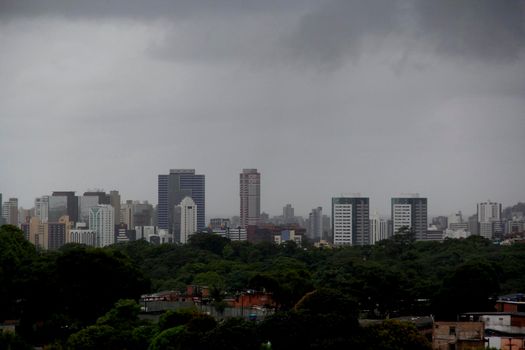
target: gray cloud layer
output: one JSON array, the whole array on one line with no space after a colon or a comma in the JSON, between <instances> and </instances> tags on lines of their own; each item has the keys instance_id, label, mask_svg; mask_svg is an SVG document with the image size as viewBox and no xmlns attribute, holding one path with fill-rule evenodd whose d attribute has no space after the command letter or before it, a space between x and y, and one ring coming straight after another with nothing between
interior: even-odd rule
<instances>
[{"instance_id":1,"label":"gray cloud layer","mask_svg":"<svg viewBox=\"0 0 525 350\"><path fill-rule=\"evenodd\" d=\"M471 213L475 202L489 197L511 204L525 196L519 175L525 170L521 153L525 128L524 1L471 0L455 1L392 0L347 1L79 1L0 1L0 148L5 150L0 171L0 193L19 196L27 207L34 197L63 187L82 191L90 187L119 188L125 198L156 200L156 175L176 167L194 167L207 175L209 214L236 214L238 173L242 167L258 167L263 174L263 208L275 214L289 201L302 213L322 204L326 209L331 195L346 192L361 192L372 197L372 205L387 214L389 197L400 192L420 192L430 197L431 212L443 214L459 208Z\"/></svg>"}]
</instances>

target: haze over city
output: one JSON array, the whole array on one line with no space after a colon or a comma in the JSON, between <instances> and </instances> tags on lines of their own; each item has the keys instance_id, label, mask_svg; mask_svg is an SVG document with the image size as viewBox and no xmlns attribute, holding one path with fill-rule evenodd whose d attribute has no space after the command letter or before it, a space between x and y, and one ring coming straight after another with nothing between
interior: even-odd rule
<instances>
[{"instance_id":1,"label":"haze over city","mask_svg":"<svg viewBox=\"0 0 525 350\"><path fill-rule=\"evenodd\" d=\"M370 198L370 208L389 214L391 196L416 192L428 198L429 215L447 215L459 209L468 215L476 211L476 203L490 199L510 206L525 198L523 151L525 147L525 34L523 1L431 1L415 0L373 1L177 1L79 1L0 1L0 146L1 150L0 194L18 197L22 207L31 208L36 197L58 190L84 191L95 188L119 190L123 199L147 200L157 204L157 176L173 168L193 168L206 176L206 216L239 215L239 172L244 168L257 168L261 174L261 210L279 216L285 203L292 203L298 215L305 215L314 207L330 208L331 196L358 192Z\"/></svg>"}]
</instances>

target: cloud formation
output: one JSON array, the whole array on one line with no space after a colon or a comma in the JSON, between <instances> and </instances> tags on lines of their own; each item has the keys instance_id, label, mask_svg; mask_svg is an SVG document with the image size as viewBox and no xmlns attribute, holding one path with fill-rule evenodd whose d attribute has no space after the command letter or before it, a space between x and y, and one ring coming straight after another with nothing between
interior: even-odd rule
<instances>
[{"instance_id":1,"label":"cloud formation","mask_svg":"<svg viewBox=\"0 0 525 350\"><path fill-rule=\"evenodd\" d=\"M371 197L372 206L387 214L389 198L401 192L418 192L429 197L431 214L445 214L459 208L470 214L476 202L489 198L510 204L524 198L520 176L525 169L522 159L525 103L524 14L524 1L428 1L422 0L320 1L78 1L0 1L0 147L3 151L0 172L0 192L7 196L19 196L24 207L30 206L34 197L60 189L117 188L125 198L156 200L156 176L173 168L191 167L207 175L207 212L211 215L235 215L238 210L238 172L245 167L258 167L263 175L263 209L276 215L290 201L302 215L321 204L327 213L331 195L358 191Z\"/></svg>"}]
</instances>

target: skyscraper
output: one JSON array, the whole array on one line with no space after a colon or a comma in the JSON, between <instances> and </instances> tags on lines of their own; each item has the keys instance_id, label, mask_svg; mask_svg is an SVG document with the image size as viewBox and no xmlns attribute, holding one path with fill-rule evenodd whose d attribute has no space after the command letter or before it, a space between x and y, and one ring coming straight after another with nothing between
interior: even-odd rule
<instances>
[{"instance_id":1,"label":"skyscraper","mask_svg":"<svg viewBox=\"0 0 525 350\"><path fill-rule=\"evenodd\" d=\"M18 204L18 199L16 198L9 198L9 200L8 201L3 203L2 211L2 215L4 224L14 225L17 226L18 224L19 219Z\"/></svg>"},{"instance_id":2,"label":"skyscraper","mask_svg":"<svg viewBox=\"0 0 525 350\"><path fill-rule=\"evenodd\" d=\"M391 213L393 229L393 233L396 234L401 227L406 227L412 230L418 240L425 239L428 225L427 206L427 198L420 198L418 194L413 194L402 197L391 198Z\"/></svg>"},{"instance_id":3,"label":"skyscraper","mask_svg":"<svg viewBox=\"0 0 525 350\"><path fill-rule=\"evenodd\" d=\"M388 238L388 222L385 218L381 218L379 214L376 212L371 216L370 223L370 235L371 239L370 244L374 244L380 241Z\"/></svg>"},{"instance_id":4,"label":"skyscraper","mask_svg":"<svg viewBox=\"0 0 525 350\"><path fill-rule=\"evenodd\" d=\"M308 219L308 234L309 238L315 241L323 240L323 232L322 207L318 207L311 210Z\"/></svg>"},{"instance_id":5,"label":"skyscraper","mask_svg":"<svg viewBox=\"0 0 525 350\"><path fill-rule=\"evenodd\" d=\"M174 231L174 223L175 207L180 204L183 199L187 196L191 198L199 209L197 214L197 230L205 229L205 175L199 174L195 174L195 169L171 169L169 175L158 175L158 199L157 224L159 228L167 230L172 234Z\"/></svg>"},{"instance_id":6,"label":"skyscraper","mask_svg":"<svg viewBox=\"0 0 525 350\"><path fill-rule=\"evenodd\" d=\"M244 228L250 225L255 225L259 224L260 216L260 173L255 169L243 169L243 171L240 175L240 225Z\"/></svg>"},{"instance_id":7,"label":"skyscraper","mask_svg":"<svg viewBox=\"0 0 525 350\"><path fill-rule=\"evenodd\" d=\"M114 207L102 204L91 208L89 215L89 229L96 231L96 247L103 247L115 243Z\"/></svg>"},{"instance_id":8,"label":"skyscraper","mask_svg":"<svg viewBox=\"0 0 525 350\"><path fill-rule=\"evenodd\" d=\"M4 224L3 207L2 197L2 193L0 193L0 226Z\"/></svg>"},{"instance_id":9,"label":"skyscraper","mask_svg":"<svg viewBox=\"0 0 525 350\"><path fill-rule=\"evenodd\" d=\"M50 198L49 205L49 215L48 222L58 222L59 218L63 215L68 215L70 221L74 222L78 222L78 197L76 196L74 191L54 191ZM60 209L63 209L65 207L66 212L64 213L60 212L59 214L58 206L56 206L57 210L52 211L52 198L54 197L63 198L58 202L60 202ZM63 197L65 200L65 205L64 202Z\"/></svg>"},{"instance_id":10,"label":"skyscraper","mask_svg":"<svg viewBox=\"0 0 525 350\"><path fill-rule=\"evenodd\" d=\"M198 207L193 200L189 197L185 197L177 207L177 213L180 213L180 220L175 220L180 222L180 243L184 244L188 242L189 237L197 231L197 219L199 211Z\"/></svg>"},{"instance_id":11,"label":"skyscraper","mask_svg":"<svg viewBox=\"0 0 525 350\"><path fill-rule=\"evenodd\" d=\"M356 195L355 197L336 197L332 198L332 223L333 241L334 245L366 245L370 244L370 226L369 203L369 198Z\"/></svg>"},{"instance_id":12,"label":"skyscraper","mask_svg":"<svg viewBox=\"0 0 525 350\"><path fill-rule=\"evenodd\" d=\"M477 212L479 232L480 235L488 239L496 238L495 235L496 227L498 232L502 231L500 228L495 226L501 219L501 214L502 208L501 203L492 202L489 200L486 202L482 202L477 205Z\"/></svg>"},{"instance_id":13,"label":"skyscraper","mask_svg":"<svg viewBox=\"0 0 525 350\"><path fill-rule=\"evenodd\" d=\"M283 220L284 224L290 224L295 222L295 220L294 209L291 204L286 204L285 208L284 206L283 209Z\"/></svg>"},{"instance_id":14,"label":"skyscraper","mask_svg":"<svg viewBox=\"0 0 525 350\"><path fill-rule=\"evenodd\" d=\"M48 221L49 205L49 196L41 196L43 197L36 198L35 201L35 216L39 218L42 224L43 223L47 223Z\"/></svg>"}]
</instances>

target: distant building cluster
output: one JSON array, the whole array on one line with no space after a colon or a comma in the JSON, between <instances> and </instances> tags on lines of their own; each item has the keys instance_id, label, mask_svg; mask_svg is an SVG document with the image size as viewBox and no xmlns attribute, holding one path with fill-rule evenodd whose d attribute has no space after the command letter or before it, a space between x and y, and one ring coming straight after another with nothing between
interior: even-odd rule
<instances>
[{"instance_id":1,"label":"distant building cluster","mask_svg":"<svg viewBox=\"0 0 525 350\"><path fill-rule=\"evenodd\" d=\"M18 198L11 197L4 201L0 192L0 224L18 225L24 232L27 239L41 249L57 249L67 243L76 243L99 247L140 239L156 244L169 243L185 244L197 232L215 234L235 241L270 242L281 244L291 241L298 245L308 241L320 246L358 246L375 244L396 234L407 234L417 240L437 241L478 235L503 244L510 244L517 240L523 240L525 228L525 212L502 213L502 204L490 201L480 202L474 215L465 218L460 210L448 216L438 216L428 220L428 199L415 194L406 194L391 198L391 208L390 217L385 217L370 209L370 199L360 194L344 195L331 198L331 213L325 214L322 207L314 207L306 218L296 215L293 205L288 203L283 207L282 215L272 217L261 210L261 174L256 168L245 168L239 173L239 215L228 218L211 218L206 225L205 175L196 173L195 169L171 169L168 174L158 174L158 202L156 206L144 201L128 200L122 201L119 191L90 190L78 196L75 191L57 191L36 198L32 209L19 208Z\"/></svg>"}]
</instances>

